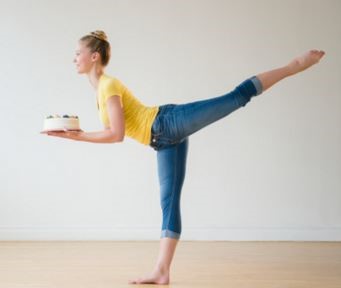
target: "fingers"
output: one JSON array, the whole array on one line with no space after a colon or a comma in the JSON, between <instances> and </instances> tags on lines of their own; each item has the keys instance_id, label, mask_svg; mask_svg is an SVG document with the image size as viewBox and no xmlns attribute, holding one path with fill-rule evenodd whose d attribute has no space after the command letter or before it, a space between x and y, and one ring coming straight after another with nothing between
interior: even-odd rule
<instances>
[{"instance_id":1,"label":"fingers","mask_svg":"<svg viewBox=\"0 0 341 288\"><path fill-rule=\"evenodd\" d=\"M47 136L52 136L69 139L75 140L79 140L79 135L83 132L77 131L63 130L61 131L43 131L40 133L45 134L49 135Z\"/></svg>"},{"instance_id":2,"label":"fingers","mask_svg":"<svg viewBox=\"0 0 341 288\"><path fill-rule=\"evenodd\" d=\"M54 132L50 131L41 131L40 134L52 135Z\"/></svg>"},{"instance_id":3,"label":"fingers","mask_svg":"<svg viewBox=\"0 0 341 288\"><path fill-rule=\"evenodd\" d=\"M66 135L64 133L66 132L48 132L47 135L50 136L64 137L65 139Z\"/></svg>"},{"instance_id":4,"label":"fingers","mask_svg":"<svg viewBox=\"0 0 341 288\"><path fill-rule=\"evenodd\" d=\"M69 129L65 127L63 129L64 132L71 132L75 133L80 132L85 132L81 129Z\"/></svg>"},{"instance_id":5,"label":"fingers","mask_svg":"<svg viewBox=\"0 0 341 288\"><path fill-rule=\"evenodd\" d=\"M67 133L63 131L43 131L39 133L44 134L45 134L49 136L54 136L66 138L68 137Z\"/></svg>"}]
</instances>

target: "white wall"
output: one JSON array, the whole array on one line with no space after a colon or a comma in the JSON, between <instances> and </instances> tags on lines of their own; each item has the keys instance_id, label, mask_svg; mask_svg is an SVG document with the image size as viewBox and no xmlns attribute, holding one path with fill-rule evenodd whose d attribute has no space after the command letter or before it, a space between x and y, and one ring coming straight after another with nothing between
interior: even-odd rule
<instances>
[{"instance_id":1,"label":"white wall","mask_svg":"<svg viewBox=\"0 0 341 288\"><path fill-rule=\"evenodd\" d=\"M0 189L0 239L159 239L161 220L157 172L156 151L129 138L119 144L92 144L39 135L44 117L50 114L78 114L84 131L94 131L102 129L97 113L94 92L86 77L78 75L72 62L77 41L84 34L97 29L105 30L111 42L113 54L107 72L123 81L144 104L151 105L188 102L223 95L249 76L285 64L295 56L311 48L324 49L327 54L320 64L303 73L284 80L234 113L191 136L187 174L182 193L183 239L248 240L341 240L341 96L341 42L341 1L217 0L157 0L37 1L1 1L0 5L0 54L1 58L0 81L1 108Z\"/></svg>"}]
</instances>

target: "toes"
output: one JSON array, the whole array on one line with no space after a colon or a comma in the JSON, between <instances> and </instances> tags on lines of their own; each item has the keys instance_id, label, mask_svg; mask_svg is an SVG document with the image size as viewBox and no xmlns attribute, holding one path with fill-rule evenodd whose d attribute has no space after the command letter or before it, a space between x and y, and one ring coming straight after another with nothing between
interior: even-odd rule
<instances>
[{"instance_id":1,"label":"toes","mask_svg":"<svg viewBox=\"0 0 341 288\"><path fill-rule=\"evenodd\" d=\"M319 58L319 60L324 56L325 52L321 50L320 50L318 54Z\"/></svg>"},{"instance_id":2,"label":"toes","mask_svg":"<svg viewBox=\"0 0 341 288\"><path fill-rule=\"evenodd\" d=\"M310 49L310 53L318 57L318 60L323 57L323 55L326 53L322 50L312 49L311 51Z\"/></svg>"},{"instance_id":3,"label":"toes","mask_svg":"<svg viewBox=\"0 0 341 288\"><path fill-rule=\"evenodd\" d=\"M136 279L134 280L129 280L129 282L127 283L132 284L138 284L138 280Z\"/></svg>"},{"instance_id":4,"label":"toes","mask_svg":"<svg viewBox=\"0 0 341 288\"><path fill-rule=\"evenodd\" d=\"M325 51L321 50L314 49L309 51L311 51L311 52L315 54L324 55L325 53Z\"/></svg>"},{"instance_id":5,"label":"toes","mask_svg":"<svg viewBox=\"0 0 341 288\"><path fill-rule=\"evenodd\" d=\"M310 51L312 52L312 53L320 55L324 55L326 53L322 50L319 50L315 49Z\"/></svg>"}]
</instances>

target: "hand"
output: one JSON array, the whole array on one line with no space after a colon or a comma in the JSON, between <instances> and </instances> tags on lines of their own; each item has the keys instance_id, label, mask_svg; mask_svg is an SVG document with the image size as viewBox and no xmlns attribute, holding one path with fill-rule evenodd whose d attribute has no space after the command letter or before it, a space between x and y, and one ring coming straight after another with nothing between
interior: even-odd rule
<instances>
[{"instance_id":1,"label":"hand","mask_svg":"<svg viewBox=\"0 0 341 288\"><path fill-rule=\"evenodd\" d=\"M64 138L75 140L81 140L81 137L84 132L83 130L69 130L65 128L64 127L64 131L43 131L39 133L43 134L47 134L48 136L52 136Z\"/></svg>"}]
</instances>

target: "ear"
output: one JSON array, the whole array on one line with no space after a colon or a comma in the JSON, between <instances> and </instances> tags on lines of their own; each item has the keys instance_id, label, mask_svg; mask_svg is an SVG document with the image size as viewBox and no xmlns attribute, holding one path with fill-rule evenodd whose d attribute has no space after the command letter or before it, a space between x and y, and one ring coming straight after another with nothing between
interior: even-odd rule
<instances>
[{"instance_id":1,"label":"ear","mask_svg":"<svg viewBox=\"0 0 341 288\"><path fill-rule=\"evenodd\" d=\"M93 62L95 62L99 60L100 56L101 55L97 52L93 52L91 56L92 63Z\"/></svg>"}]
</instances>

